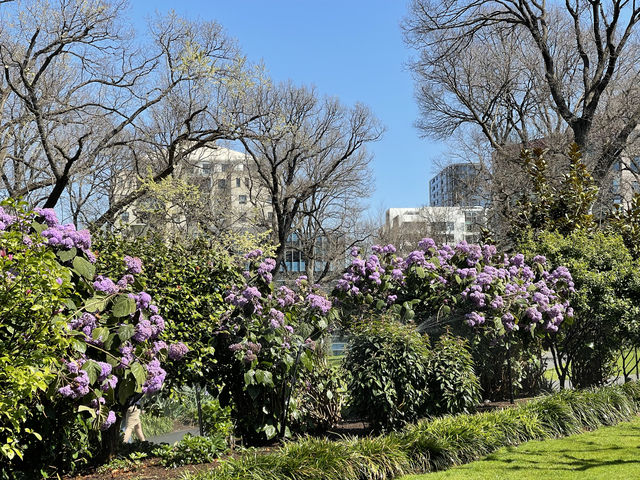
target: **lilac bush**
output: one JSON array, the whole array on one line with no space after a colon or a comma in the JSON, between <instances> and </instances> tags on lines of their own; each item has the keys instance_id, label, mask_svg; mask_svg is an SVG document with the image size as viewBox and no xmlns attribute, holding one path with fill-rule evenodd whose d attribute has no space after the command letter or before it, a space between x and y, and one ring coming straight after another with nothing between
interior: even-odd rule
<instances>
[{"instance_id":1,"label":"lilac bush","mask_svg":"<svg viewBox=\"0 0 640 480\"><path fill-rule=\"evenodd\" d=\"M93 419L92 424L96 429L107 430L118 422L131 399L144 394L156 392L161 389L166 374L161 363L167 359L178 360L188 352L185 344L168 345L160 339L166 324L147 292L137 290L134 275L142 272L142 262L136 257L124 257L122 264L122 277L116 280L103 275L96 275L94 264L97 258L91 250L91 236L88 230L77 230L72 224L60 224L53 209L37 209L18 218L0 207L0 236L19 229L23 235L23 244L31 249L42 248L54 252L59 265L66 274L55 280L60 285L67 285L68 297L61 300L57 314L67 320L65 333L69 346L58 367L56 395L78 405L80 411L89 413Z\"/></svg>"},{"instance_id":2,"label":"lilac bush","mask_svg":"<svg viewBox=\"0 0 640 480\"><path fill-rule=\"evenodd\" d=\"M351 264L338 282L334 293L343 311L357 315L372 309L383 312L392 311L418 324L436 324L462 318L468 327L478 330L492 330L498 337L519 330L544 334L556 332L565 320L574 316L568 298L575 288L570 273L564 266L548 272L545 257L537 256L531 264L526 264L523 254L498 255L494 245L473 245L462 242L453 247L448 245L437 246L431 238L425 238L419 244L419 249L412 252L404 259L395 255L396 250L393 245L371 247L373 253L363 260L356 251Z\"/></svg>"},{"instance_id":3,"label":"lilac bush","mask_svg":"<svg viewBox=\"0 0 640 480\"><path fill-rule=\"evenodd\" d=\"M233 286L226 294L225 300L231 308L223 317L219 338L220 363L224 363L222 401L226 400L233 405L239 428L245 439L254 442L261 442L277 435L284 436L289 432L284 423L290 418L292 405L287 408L287 399L293 390L297 375L303 370L312 368L316 347L316 341L325 336L327 332L331 301L303 276L297 279L294 289L287 286L275 287L271 282L275 261L270 258L261 260L262 252L257 249L244 256L250 267L244 274L245 282Z\"/></svg>"},{"instance_id":4,"label":"lilac bush","mask_svg":"<svg viewBox=\"0 0 640 480\"><path fill-rule=\"evenodd\" d=\"M474 245L462 242L454 246L444 245L438 246L430 237L419 241L418 248L404 258L397 256L394 245L373 246L371 254L363 258L354 249L352 262L337 284L334 295L345 325L358 320L365 320L370 313L390 313L406 322L416 323L421 330L438 335L449 328L471 340L477 364L483 368L485 391L503 387L488 384L505 371L501 364L508 349L510 355L535 357L539 352L541 338L556 334L565 322L572 323L573 312L569 299L574 290L574 285L570 272L562 266L549 271L545 257L539 256L527 263L523 254L499 255L494 245Z\"/></svg>"}]
</instances>

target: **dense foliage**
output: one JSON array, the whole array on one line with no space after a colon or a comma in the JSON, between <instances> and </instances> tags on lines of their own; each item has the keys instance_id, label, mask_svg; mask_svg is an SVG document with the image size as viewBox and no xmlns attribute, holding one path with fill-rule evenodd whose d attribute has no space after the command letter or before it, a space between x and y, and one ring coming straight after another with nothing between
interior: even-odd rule
<instances>
[{"instance_id":1,"label":"dense foliage","mask_svg":"<svg viewBox=\"0 0 640 480\"><path fill-rule=\"evenodd\" d=\"M143 261L145 267L137 276L138 281L155 300L167 317L165 336L168 340L184 342L189 345L190 351L182 362L170 365L167 369L167 385L173 390L178 390L182 387L198 385L215 392L218 377L215 343L221 316L228 306L224 301L224 294L233 284L241 279L241 270L237 261L224 244L202 237L191 240L174 240L167 242L156 236L135 238L128 236L103 233L97 236L96 248L99 252L97 266L110 273L118 272L123 254L135 255ZM236 239L235 248L250 246L256 241Z\"/></svg>"},{"instance_id":2,"label":"dense foliage","mask_svg":"<svg viewBox=\"0 0 640 480\"><path fill-rule=\"evenodd\" d=\"M480 399L480 387L478 377L476 376L473 359L466 341L445 333L433 346L432 354L429 364L429 391L430 395L429 414L449 414L466 413L474 411Z\"/></svg>"},{"instance_id":3,"label":"dense foliage","mask_svg":"<svg viewBox=\"0 0 640 480\"><path fill-rule=\"evenodd\" d=\"M558 335L547 338L548 346L553 353L558 375L562 383L566 378L570 378L573 385L579 388L595 385L602 385L613 373L613 366L619 351L640 344L639 302L640 298L640 272L638 263L634 260L620 235L601 232L587 233L579 230L567 235L547 232L533 233L520 246L531 256L544 254L551 265L566 265L572 273L576 291L572 299L572 306L575 311L575 321L560 331Z\"/></svg>"},{"instance_id":4,"label":"dense foliage","mask_svg":"<svg viewBox=\"0 0 640 480\"><path fill-rule=\"evenodd\" d=\"M193 436L187 433L181 440L172 445L163 445L152 452L159 457L164 467L176 467L191 464L209 463L214 461L227 451L228 447L225 436L218 434L204 437L200 436Z\"/></svg>"},{"instance_id":5,"label":"dense foliage","mask_svg":"<svg viewBox=\"0 0 640 480\"><path fill-rule=\"evenodd\" d=\"M516 387L522 381L516 374L524 372L524 368L507 368L509 362L517 366L539 357L541 339L555 334L563 324L572 322L573 312L568 299L574 288L570 272L562 265L550 271L543 256L535 256L529 264L523 254L499 255L494 245L472 245L462 242L453 247L448 245L437 246L432 239L426 238L419 242L419 249L408 254L406 258L398 257L394 245L372 247L373 253L364 259L354 250L352 263L338 283L334 292L344 325L348 327L352 319L363 319L372 314L389 313L400 317L404 321L418 324L420 329L434 336L442 335L449 326L454 333L469 338L476 364L482 366L481 379L484 395L494 397L506 397L511 377Z\"/></svg>"},{"instance_id":6,"label":"dense foliage","mask_svg":"<svg viewBox=\"0 0 640 480\"><path fill-rule=\"evenodd\" d=\"M319 355L314 358L314 363L310 371L305 371L301 379L297 383L291 398L292 410L292 427L297 432L322 433L337 425L341 419L341 414L345 399L346 387L343 370L336 366L329 365L325 356Z\"/></svg>"},{"instance_id":7,"label":"dense foliage","mask_svg":"<svg viewBox=\"0 0 640 480\"><path fill-rule=\"evenodd\" d=\"M400 324L391 320L378 320L365 323L357 331L350 342L343 364L349 375L348 390L350 397L350 415L368 420L374 430L391 430L418 419L426 414L430 396L429 387L429 365L431 358L428 339L415 331L414 327Z\"/></svg>"},{"instance_id":8,"label":"dense foliage","mask_svg":"<svg viewBox=\"0 0 640 480\"><path fill-rule=\"evenodd\" d=\"M0 444L0 458L22 457L24 434L32 434L40 441L40 433L25 426L32 405L37 402L36 397L43 395L55 377L59 362L71 340L66 333L67 318L62 314L65 299L71 290L71 280L69 270L60 264L54 252L48 247L42 238L30 231L34 216L13 203L6 203L0 207Z\"/></svg>"},{"instance_id":9,"label":"dense foliage","mask_svg":"<svg viewBox=\"0 0 640 480\"><path fill-rule=\"evenodd\" d=\"M3 456L10 460L21 453L19 425L25 420L25 405L34 412L46 415L45 405L66 402L91 419L91 428L103 431L104 450L107 454L115 450L121 414L134 397L161 389L165 374L161 362L168 357L176 361L188 350L184 344L167 344L160 337L164 328L164 321L148 293L139 290L134 275L142 270L140 259L126 256L121 261L121 278L116 281L103 275L96 275L95 256L91 250L91 236L87 230L78 231L70 224L60 225L53 210L47 209L27 212L22 205L6 202L3 207L0 236L3 246L2 272L7 305L11 307L10 291L21 289L16 299L36 293L36 301L26 300L3 312L0 321L9 335L22 337L14 342L1 344L0 359L15 355L14 345L37 350L18 364L19 369L9 368L3 371L12 375L6 383L11 389L22 388L18 397L7 391L8 398L20 398L6 410L13 422L2 422L3 434L14 433L3 438ZM30 315L20 309L26 307L41 317L35 331L27 325ZM33 382L28 393L20 386L25 377L23 370L30 372ZM46 390L49 398L46 404L32 394ZM24 328L28 336L14 328ZM25 462L31 469L35 462Z\"/></svg>"}]
</instances>

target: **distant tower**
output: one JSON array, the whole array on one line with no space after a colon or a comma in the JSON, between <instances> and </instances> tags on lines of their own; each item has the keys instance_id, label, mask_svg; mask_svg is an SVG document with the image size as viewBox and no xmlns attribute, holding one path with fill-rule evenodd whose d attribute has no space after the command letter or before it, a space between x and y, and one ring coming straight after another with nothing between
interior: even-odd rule
<instances>
[{"instance_id":1,"label":"distant tower","mask_svg":"<svg viewBox=\"0 0 640 480\"><path fill-rule=\"evenodd\" d=\"M480 180L479 167L477 164L469 163L455 163L444 168L435 176L429 182L429 202L431 206L458 207L463 207L486 206L486 197L483 193L483 186Z\"/></svg>"}]
</instances>

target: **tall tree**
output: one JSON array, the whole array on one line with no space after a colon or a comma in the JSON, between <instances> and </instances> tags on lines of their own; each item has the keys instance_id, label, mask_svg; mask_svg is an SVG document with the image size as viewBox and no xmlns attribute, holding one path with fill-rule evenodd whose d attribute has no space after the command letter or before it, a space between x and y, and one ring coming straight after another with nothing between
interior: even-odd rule
<instances>
[{"instance_id":1,"label":"tall tree","mask_svg":"<svg viewBox=\"0 0 640 480\"><path fill-rule=\"evenodd\" d=\"M193 149L221 138L235 138L244 118L239 108L241 84L246 80L244 62L234 42L227 37L218 24L211 22L188 22L174 15L159 18L149 26L149 42L139 43L120 15L126 6L125 0L23 0L0 6L0 63L2 67L0 86L0 165L2 169L2 190L12 197L26 196L32 203L54 208L64 198L71 203L71 211L77 219L90 203L100 225L111 221L118 211L144 194L144 188L114 198L112 190L118 175L130 176L151 171L155 182L166 178ZM96 198L103 203L96 208Z\"/></svg>"},{"instance_id":2,"label":"tall tree","mask_svg":"<svg viewBox=\"0 0 640 480\"><path fill-rule=\"evenodd\" d=\"M640 114L638 82L640 78L639 48L636 25L640 19L640 6L630 0L570 0L554 3L532 0L413 0L404 27L407 43L420 53L412 63L417 83L417 96L423 116L419 125L426 134L447 136L463 125L472 125L479 128L495 149L511 141L545 137L567 130L580 149L588 154L595 182L601 183L628 144L635 139Z\"/></svg>"},{"instance_id":3,"label":"tall tree","mask_svg":"<svg viewBox=\"0 0 640 480\"><path fill-rule=\"evenodd\" d=\"M368 180L370 155L366 151L366 144L379 138L383 130L367 108L359 104L347 109L334 98L322 98L312 89L286 83L278 85L260 84L252 92L253 105L250 110L258 117L241 141L249 156L249 171L252 177L252 184L258 185L273 209L273 223L274 241L278 246L276 250L276 272L280 271L287 242L302 214L309 216L318 213L320 208L319 195L330 195L349 184L356 190Z\"/></svg>"}]
</instances>

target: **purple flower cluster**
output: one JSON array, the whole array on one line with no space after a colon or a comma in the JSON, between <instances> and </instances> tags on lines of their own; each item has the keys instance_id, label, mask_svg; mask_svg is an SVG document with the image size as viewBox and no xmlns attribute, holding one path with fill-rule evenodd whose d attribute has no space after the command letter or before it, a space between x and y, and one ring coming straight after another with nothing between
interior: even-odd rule
<instances>
[{"instance_id":1,"label":"purple flower cluster","mask_svg":"<svg viewBox=\"0 0 640 480\"><path fill-rule=\"evenodd\" d=\"M14 223L15 223L17 219L15 216L8 214L1 206L0 208L0 231L4 231L5 230Z\"/></svg>"},{"instance_id":2,"label":"purple flower cluster","mask_svg":"<svg viewBox=\"0 0 640 480\"><path fill-rule=\"evenodd\" d=\"M332 302L326 298L322 296L317 294L312 293L307 296L307 300L311 308L315 308L322 312L322 314L327 314L332 306Z\"/></svg>"},{"instance_id":3,"label":"purple flower cluster","mask_svg":"<svg viewBox=\"0 0 640 480\"><path fill-rule=\"evenodd\" d=\"M160 390L166 376L166 372L161 366L160 362L157 358L153 358L146 366L147 378L145 382L142 387L142 392L149 394L154 393Z\"/></svg>"},{"instance_id":4,"label":"purple flower cluster","mask_svg":"<svg viewBox=\"0 0 640 480\"><path fill-rule=\"evenodd\" d=\"M90 380L88 374L85 370L79 370L77 376L73 378L71 383L62 387L57 390L62 396L67 397L74 399L84 396L88 394L90 390Z\"/></svg>"},{"instance_id":5,"label":"purple flower cluster","mask_svg":"<svg viewBox=\"0 0 640 480\"><path fill-rule=\"evenodd\" d=\"M548 332L556 332L565 318L574 315L567 298L575 290L570 272L564 267L559 267L550 272L543 269L547 259L539 255L533 259L534 268L526 263L524 255L499 256L494 245L474 245L462 242L454 246L444 245L440 247L431 239L425 238L418 243L419 249L409 253L405 259L393 255L393 250L386 247L376 247L373 254L365 260L358 257L352 258L352 263L337 284L336 295L341 305L368 309L367 295L384 301L375 308L386 309L397 303L402 304L407 301L419 298L422 303L415 308L422 308L426 317L436 312L451 299L458 298L452 303L465 314L465 321L469 326L476 327L490 324L484 320L491 318L502 324L505 333L522 328L529 331L537 324ZM384 253L383 263L374 253Z\"/></svg>"},{"instance_id":6,"label":"purple flower cluster","mask_svg":"<svg viewBox=\"0 0 640 480\"><path fill-rule=\"evenodd\" d=\"M109 409L107 416L102 424L100 428L103 432L109 429L116 421L116 416L114 412L110 410Z\"/></svg>"},{"instance_id":7,"label":"purple flower cluster","mask_svg":"<svg viewBox=\"0 0 640 480\"><path fill-rule=\"evenodd\" d=\"M101 275L98 275L95 280L93 284L94 290L105 293L108 295L116 294L120 291L119 287L109 278Z\"/></svg>"},{"instance_id":8,"label":"purple flower cluster","mask_svg":"<svg viewBox=\"0 0 640 480\"><path fill-rule=\"evenodd\" d=\"M124 261L127 268L127 273L132 275L138 274L142 272L142 262L140 258L136 257L125 256Z\"/></svg>"},{"instance_id":9,"label":"purple flower cluster","mask_svg":"<svg viewBox=\"0 0 640 480\"><path fill-rule=\"evenodd\" d=\"M178 342L169 346L168 353L168 358L174 361L182 359L188 352L188 348L183 342Z\"/></svg>"}]
</instances>

